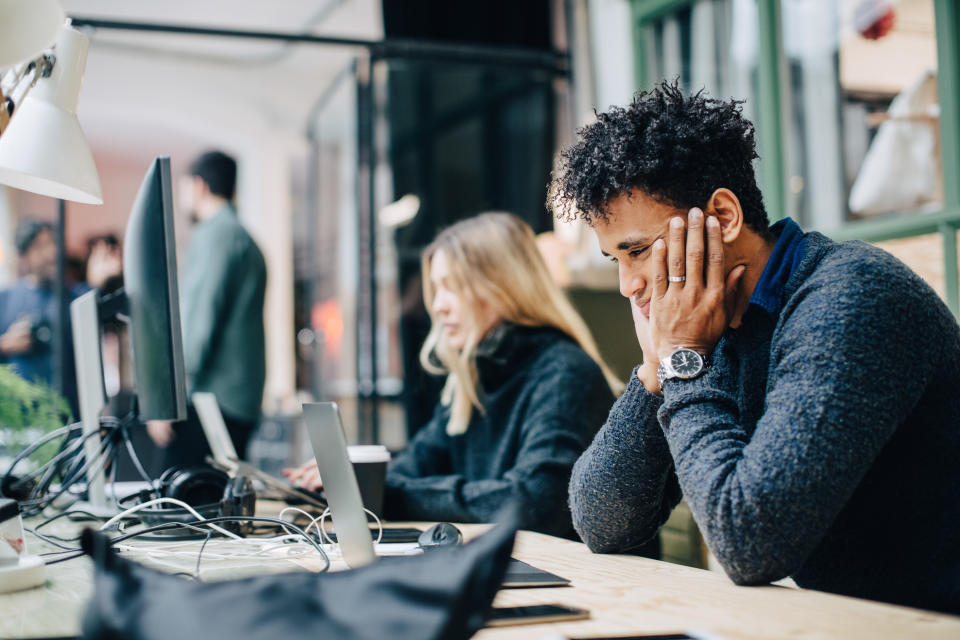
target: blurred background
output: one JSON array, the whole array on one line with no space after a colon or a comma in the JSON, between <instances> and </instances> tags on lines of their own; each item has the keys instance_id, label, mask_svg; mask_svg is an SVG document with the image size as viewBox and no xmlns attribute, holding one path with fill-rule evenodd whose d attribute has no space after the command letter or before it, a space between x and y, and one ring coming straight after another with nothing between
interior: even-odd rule
<instances>
[{"instance_id":1,"label":"blurred background","mask_svg":"<svg viewBox=\"0 0 960 640\"><path fill-rule=\"evenodd\" d=\"M416 356L429 327L421 295L419 252L442 227L485 210L511 210L543 234L544 249L615 371L624 379L639 359L628 308L616 290L616 272L601 257L587 229L554 221L543 202L557 150L573 140L577 127L662 78L678 78L684 89L740 99L758 129L760 181L771 218L789 217L834 237L879 243L909 263L958 311L957 228L960 223L960 44L960 10L954 0L548 0L453 2L438 0L172 0L150 3L119 0L63 0L63 9L91 40L78 113L104 188L102 206L66 203L64 234L69 261L82 274L90 238L112 234L120 238L143 174L156 155L172 157L175 198L190 160L205 149L221 148L239 160L237 211L265 255L269 275L266 306L267 374L263 423L250 451L254 462L271 471L306 458L305 440L295 424L301 400L318 399L339 401L351 442L381 442L396 451L427 420L442 381L423 375ZM22 268L13 245L13 230L22 218L58 221L58 201L0 186L0 289L13 282ZM133 384L122 352L106 377L111 396ZM178 251L186 246L192 224L183 206L175 211Z\"/></svg>"}]
</instances>

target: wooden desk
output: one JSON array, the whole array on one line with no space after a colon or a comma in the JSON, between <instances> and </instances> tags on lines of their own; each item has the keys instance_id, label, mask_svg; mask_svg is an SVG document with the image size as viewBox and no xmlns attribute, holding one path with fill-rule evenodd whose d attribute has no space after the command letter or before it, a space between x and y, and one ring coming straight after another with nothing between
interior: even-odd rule
<instances>
[{"instance_id":1,"label":"wooden desk","mask_svg":"<svg viewBox=\"0 0 960 640\"><path fill-rule=\"evenodd\" d=\"M700 628L733 640L815 639L935 638L960 639L960 618L811 591L776 587L736 587L722 574L629 556L591 554L585 545L530 532L519 533L514 557L572 580L572 587L502 590L494 604L504 606L555 602L592 610L592 620L546 625L532 625L483 630L474 637L478 640L538 639L553 633L574 636L635 635ZM78 635L81 617L91 590L91 564L84 558L49 567L47 587L0 596L0 638L50 637ZM487 527L480 525L463 525L467 539L477 536ZM31 536L32 552L43 551Z\"/></svg>"},{"instance_id":2,"label":"wooden desk","mask_svg":"<svg viewBox=\"0 0 960 640\"><path fill-rule=\"evenodd\" d=\"M520 532L513 556L573 581L570 588L502 590L493 603L499 607L553 602L591 610L592 620L545 625L533 625L481 630L475 640L531 639L557 634L573 637L638 635L695 629L705 630L732 640L839 639L922 638L960 639L960 618L813 591L780 587L738 587L722 574L633 556L592 554L585 545L530 532ZM464 526L468 538L476 533L471 526Z\"/></svg>"}]
</instances>

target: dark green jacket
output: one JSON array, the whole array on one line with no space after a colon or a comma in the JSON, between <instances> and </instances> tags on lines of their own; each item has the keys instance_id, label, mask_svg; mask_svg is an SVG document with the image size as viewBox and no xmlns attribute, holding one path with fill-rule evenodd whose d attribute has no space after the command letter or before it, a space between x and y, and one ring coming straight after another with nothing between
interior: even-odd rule
<instances>
[{"instance_id":1,"label":"dark green jacket","mask_svg":"<svg viewBox=\"0 0 960 640\"><path fill-rule=\"evenodd\" d=\"M206 391L214 393L225 415L240 420L255 421L259 415L265 380L265 344L263 315L266 281L266 266L262 255L256 244L240 223L233 208L228 206L214 216L196 226L186 253L181 290L185 364L191 391Z\"/></svg>"}]
</instances>

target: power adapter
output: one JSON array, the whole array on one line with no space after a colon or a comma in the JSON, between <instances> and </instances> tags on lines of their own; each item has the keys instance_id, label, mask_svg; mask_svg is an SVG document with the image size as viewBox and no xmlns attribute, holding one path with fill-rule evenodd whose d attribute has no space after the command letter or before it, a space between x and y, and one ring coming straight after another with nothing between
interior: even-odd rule
<instances>
[{"instance_id":1,"label":"power adapter","mask_svg":"<svg viewBox=\"0 0 960 640\"><path fill-rule=\"evenodd\" d=\"M45 564L39 556L27 554L19 508L19 504L13 500L0 498L0 593L7 593L40 586L45 582Z\"/></svg>"}]
</instances>

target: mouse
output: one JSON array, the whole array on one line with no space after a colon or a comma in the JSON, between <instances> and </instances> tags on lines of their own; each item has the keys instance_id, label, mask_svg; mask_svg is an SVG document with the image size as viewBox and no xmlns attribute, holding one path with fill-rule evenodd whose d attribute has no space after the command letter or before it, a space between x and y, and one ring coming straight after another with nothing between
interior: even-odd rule
<instances>
[{"instance_id":1,"label":"mouse","mask_svg":"<svg viewBox=\"0 0 960 640\"><path fill-rule=\"evenodd\" d=\"M462 544L463 539L461 531L454 525L446 522L442 522L434 525L425 530L418 538L418 546L425 551Z\"/></svg>"}]
</instances>

